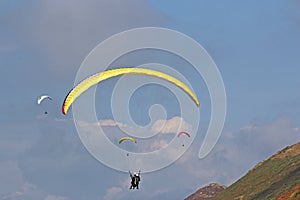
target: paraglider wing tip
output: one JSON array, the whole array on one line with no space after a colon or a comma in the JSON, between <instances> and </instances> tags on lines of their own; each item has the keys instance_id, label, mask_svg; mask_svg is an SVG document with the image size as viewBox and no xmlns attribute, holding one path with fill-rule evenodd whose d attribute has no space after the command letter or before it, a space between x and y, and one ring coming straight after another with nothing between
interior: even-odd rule
<instances>
[{"instance_id":1,"label":"paraglider wing tip","mask_svg":"<svg viewBox=\"0 0 300 200\"><path fill-rule=\"evenodd\" d=\"M65 116L67 112L65 109L65 106L63 104L62 108L62 112Z\"/></svg>"}]
</instances>

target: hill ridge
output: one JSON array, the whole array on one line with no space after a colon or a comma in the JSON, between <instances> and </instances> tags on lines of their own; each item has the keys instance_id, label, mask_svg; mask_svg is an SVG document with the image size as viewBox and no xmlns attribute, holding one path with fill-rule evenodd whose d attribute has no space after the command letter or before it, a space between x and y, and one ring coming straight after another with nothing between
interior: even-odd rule
<instances>
[{"instance_id":1,"label":"hill ridge","mask_svg":"<svg viewBox=\"0 0 300 200\"><path fill-rule=\"evenodd\" d=\"M210 200L212 199L218 194L225 189L226 189L226 186L222 185L218 183L211 183L199 189L194 193L189 196L190 197L185 198L185 200Z\"/></svg>"},{"instance_id":2,"label":"hill ridge","mask_svg":"<svg viewBox=\"0 0 300 200\"><path fill-rule=\"evenodd\" d=\"M234 183L215 197L214 200L251 200L258 199L262 200L279 199L284 196L284 198L293 200L300 199L300 142L289 146L279 151L267 159L259 163L250 170L249 170L247 174ZM289 194L294 195L290 197L285 196Z\"/></svg>"}]
</instances>

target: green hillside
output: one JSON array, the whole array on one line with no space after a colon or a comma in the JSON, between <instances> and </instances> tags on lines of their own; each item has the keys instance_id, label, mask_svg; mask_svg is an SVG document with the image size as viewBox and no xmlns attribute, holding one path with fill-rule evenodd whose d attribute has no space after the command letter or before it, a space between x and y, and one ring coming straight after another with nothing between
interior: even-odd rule
<instances>
[{"instance_id":1,"label":"green hillside","mask_svg":"<svg viewBox=\"0 0 300 200\"><path fill-rule=\"evenodd\" d=\"M274 200L272 199L281 200L286 200L290 199L293 200L300 199L300 143L287 147L263 162L261 162L252 169L246 175L215 197L214 200Z\"/></svg>"}]
</instances>

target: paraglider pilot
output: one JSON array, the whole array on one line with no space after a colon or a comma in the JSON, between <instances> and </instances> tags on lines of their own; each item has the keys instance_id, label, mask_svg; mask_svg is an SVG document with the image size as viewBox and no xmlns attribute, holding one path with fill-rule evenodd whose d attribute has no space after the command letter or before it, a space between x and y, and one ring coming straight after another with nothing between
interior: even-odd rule
<instances>
[{"instance_id":1,"label":"paraglider pilot","mask_svg":"<svg viewBox=\"0 0 300 200\"><path fill-rule=\"evenodd\" d=\"M140 169L138 173L134 173L132 176L132 174L129 170L129 174L131 178L131 184L130 189L139 189L140 174Z\"/></svg>"}]
</instances>

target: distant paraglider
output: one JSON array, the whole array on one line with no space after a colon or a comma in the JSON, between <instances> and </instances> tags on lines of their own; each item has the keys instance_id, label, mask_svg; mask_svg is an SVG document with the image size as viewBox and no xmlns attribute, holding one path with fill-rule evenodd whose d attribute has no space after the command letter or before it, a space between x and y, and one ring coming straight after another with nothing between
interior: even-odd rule
<instances>
[{"instance_id":1,"label":"distant paraglider","mask_svg":"<svg viewBox=\"0 0 300 200\"><path fill-rule=\"evenodd\" d=\"M41 103L47 99L51 100L52 102L52 98L50 96L46 95L44 95L40 96L37 100L37 104L39 105L43 104ZM43 113L48 114L48 112L46 111Z\"/></svg>"},{"instance_id":2,"label":"distant paraglider","mask_svg":"<svg viewBox=\"0 0 300 200\"><path fill-rule=\"evenodd\" d=\"M187 135L185 136L190 137L190 134L186 132L179 132L177 135L178 139L179 138L183 135ZM183 147L186 145L182 144L182 148Z\"/></svg>"},{"instance_id":3,"label":"distant paraglider","mask_svg":"<svg viewBox=\"0 0 300 200\"><path fill-rule=\"evenodd\" d=\"M137 140L135 138L129 137L124 137L119 140L119 144L120 144L124 141L127 140L131 141L135 143L137 143Z\"/></svg>"},{"instance_id":4,"label":"distant paraglider","mask_svg":"<svg viewBox=\"0 0 300 200\"><path fill-rule=\"evenodd\" d=\"M39 97L37 101L38 102L36 103L40 105L42 102L43 101L46 99L52 100L53 99L49 96L47 95L43 95Z\"/></svg>"},{"instance_id":5,"label":"distant paraglider","mask_svg":"<svg viewBox=\"0 0 300 200\"><path fill-rule=\"evenodd\" d=\"M129 137L122 137L121 139L120 137L119 143L120 145L123 141L127 140L131 141L135 143L137 143L137 140L135 138ZM125 154L128 156L129 156L129 153Z\"/></svg>"},{"instance_id":6,"label":"distant paraglider","mask_svg":"<svg viewBox=\"0 0 300 200\"><path fill-rule=\"evenodd\" d=\"M189 137L190 137L190 134L186 132L179 132L177 135L178 138L182 136L180 135L185 135Z\"/></svg>"}]
</instances>

